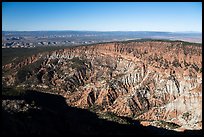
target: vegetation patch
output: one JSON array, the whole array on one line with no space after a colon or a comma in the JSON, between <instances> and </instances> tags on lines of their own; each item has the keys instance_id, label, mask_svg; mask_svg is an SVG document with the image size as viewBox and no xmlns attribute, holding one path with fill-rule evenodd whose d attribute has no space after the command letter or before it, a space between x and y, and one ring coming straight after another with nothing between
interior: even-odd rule
<instances>
[{"instance_id":1,"label":"vegetation patch","mask_svg":"<svg viewBox=\"0 0 204 137\"><path fill-rule=\"evenodd\" d=\"M184 114L183 112L182 118L187 121L190 120L191 114L190 112L185 112Z\"/></svg>"},{"instance_id":2,"label":"vegetation patch","mask_svg":"<svg viewBox=\"0 0 204 137\"><path fill-rule=\"evenodd\" d=\"M20 69L17 73L17 77L18 83L22 83L22 82L26 81L27 78L33 74L33 71L36 72L38 71L38 69L43 61L42 59L39 60L31 64L25 66Z\"/></svg>"},{"instance_id":3,"label":"vegetation patch","mask_svg":"<svg viewBox=\"0 0 204 137\"><path fill-rule=\"evenodd\" d=\"M170 122L165 122L167 121L159 120L161 121L156 121L156 126L163 127L164 128L175 129L181 127L180 125Z\"/></svg>"},{"instance_id":4,"label":"vegetation patch","mask_svg":"<svg viewBox=\"0 0 204 137\"><path fill-rule=\"evenodd\" d=\"M2 49L2 65L4 65L10 63L15 59L15 62L19 61L26 58L27 57L32 56L32 55L44 52L48 52L52 51L57 50L68 48L69 48L71 47L63 46L49 46L51 47L45 46L47 47L43 47L27 48L10 48Z\"/></svg>"},{"instance_id":5,"label":"vegetation patch","mask_svg":"<svg viewBox=\"0 0 204 137\"><path fill-rule=\"evenodd\" d=\"M25 90L23 88L19 87L3 87L2 90L2 95L5 96L19 96L25 94Z\"/></svg>"},{"instance_id":6,"label":"vegetation patch","mask_svg":"<svg viewBox=\"0 0 204 137\"><path fill-rule=\"evenodd\" d=\"M131 123L127 120L124 118L122 118L118 116L113 113L109 112L105 112L107 113L99 114L98 113L99 117L100 118L105 119L109 121L113 121L121 124L133 124Z\"/></svg>"},{"instance_id":7,"label":"vegetation patch","mask_svg":"<svg viewBox=\"0 0 204 137\"><path fill-rule=\"evenodd\" d=\"M73 68L77 68L78 69L82 67L85 63L85 60L81 60L79 57L75 57L70 60L72 62L71 67Z\"/></svg>"}]
</instances>

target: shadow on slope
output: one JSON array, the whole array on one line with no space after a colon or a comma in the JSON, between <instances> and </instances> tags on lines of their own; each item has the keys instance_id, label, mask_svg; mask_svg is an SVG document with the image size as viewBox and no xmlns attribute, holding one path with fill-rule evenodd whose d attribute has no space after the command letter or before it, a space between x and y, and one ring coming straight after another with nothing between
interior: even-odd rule
<instances>
[{"instance_id":1,"label":"shadow on slope","mask_svg":"<svg viewBox=\"0 0 204 137\"><path fill-rule=\"evenodd\" d=\"M146 127L142 126L138 121L134 121L130 119L126 118L132 125L126 125L120 124L102 119L99 119L97 115L87 110L71 107L67 106L65 99L62 96L45 93L40 92L36 91L26 91L25 94L16 96L3 96L3 100L25 100L29 104L34 103L39 109L30 109L25 112L9 112L2 108L2 135L63 135L180 135L178 136L185 135L202 135L202 131L186 131L182 133L154 127L150 126Z\"/></svg>"}]
</instances>

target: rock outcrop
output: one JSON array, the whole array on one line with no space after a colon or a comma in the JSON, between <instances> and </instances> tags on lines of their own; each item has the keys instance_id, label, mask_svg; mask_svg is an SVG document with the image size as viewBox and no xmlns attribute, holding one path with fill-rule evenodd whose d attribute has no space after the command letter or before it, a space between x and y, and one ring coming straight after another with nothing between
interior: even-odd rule
<instances>
[{"instance_id":1,"label":"rock outcrop","mask_svg":"<svg viewBox=\"0 0 204 137\"><path fill-rule=\"evenodd\" d=\"M181 42L172 42L149 41L145 42L118 42L85 46L74 47L47 53L41 53L26 59L21 62L8 64L3 67L3 85L8 86L14 86L23 87L27 89L35 89L62 95L66 98L69 105L87 109L92 108L97 112L111 112L119 116L125 116L140 120L144 123L150 121L157 121L161 120L174 123L185 129L201 129L202 115L202 59L202 46L190 44L185 44ZM149 122L150 125L156 125L152 122Z\"/></svg>"}]
</instances>

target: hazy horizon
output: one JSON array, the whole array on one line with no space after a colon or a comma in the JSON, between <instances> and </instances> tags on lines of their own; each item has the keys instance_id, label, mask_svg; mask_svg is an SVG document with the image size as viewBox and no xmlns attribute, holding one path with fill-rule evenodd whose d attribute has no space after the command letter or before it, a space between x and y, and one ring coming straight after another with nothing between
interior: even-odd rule
<instances>
[{"instance_id":1,"label":"hazy horizon","mask_svg":"<svg viewBox=\"0 0 204 137\"><path fill-rule=\"evenodd\" d=\"M149 30L143 31L135 31L137 30L125 31L115 30L113 31L109 30L105 31L107 30L102 31L98 30L3 30L1 31L8 32L27 32L42 31L79 31L84 32L82 31L93 32L161 32L176 33L203 33L199 31L147 31Z\"/></svg>"}]
</instances>

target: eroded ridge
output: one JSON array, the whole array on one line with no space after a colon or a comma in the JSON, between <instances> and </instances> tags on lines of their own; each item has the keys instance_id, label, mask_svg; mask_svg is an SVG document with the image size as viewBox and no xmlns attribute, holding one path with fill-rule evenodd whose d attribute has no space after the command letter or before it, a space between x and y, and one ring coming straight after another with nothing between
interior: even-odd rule
<instances>
[{"instance_id":1,"label":"eroded ridge","mask_svg":"<svg viewBox=\"0 0 204 137\"><path fill-rule=\"evenodd\" d=\"M125 116L140 120L143 125L163 126L157 121L164 121L180 125L180 127L174 130L195 129L202 129L202 47L191 44L185 44L181 42L171 42L149 41L147 42L117 42L87 46L82 46L55 51L37 54L18 62L8 64L2 67L3 71L2 84L5 86L15 86L20 88L40 90L55 94L60 94L64 96L70 106L74 106L82 108L91 109L98 113L112 112L119 116ZM171 128L165 125L165 128Z\"/></svg>"}]
</instances>

